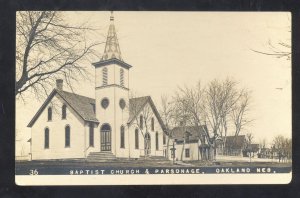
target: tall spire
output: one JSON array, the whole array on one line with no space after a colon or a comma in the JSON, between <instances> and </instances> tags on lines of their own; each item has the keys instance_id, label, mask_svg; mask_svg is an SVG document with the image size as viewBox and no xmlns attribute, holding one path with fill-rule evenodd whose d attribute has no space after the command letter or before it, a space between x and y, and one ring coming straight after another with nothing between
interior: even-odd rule
<instances>
[{"instance_id":1,"label":"tall spire","mask_svg":"<svg viewBox=\"0 0 300 198\"><path fill-rule=\"evenodd\" d=\"M114 58L121 60L122 60L121 53L119 45L115 28L114 24L114 20L113 11L111 11L110 22L110 24L107 37L106 43L103 55L101 59L101 61L104 60L108 60Z\"/></svg>"}]
</instances>

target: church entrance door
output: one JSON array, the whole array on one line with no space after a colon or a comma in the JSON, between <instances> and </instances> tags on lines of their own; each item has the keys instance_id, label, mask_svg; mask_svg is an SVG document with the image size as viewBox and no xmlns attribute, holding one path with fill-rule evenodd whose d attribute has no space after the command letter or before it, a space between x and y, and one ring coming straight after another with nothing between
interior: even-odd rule
<instances>
[{"instance_id":1,"label":"church entrance door","mask_svg":"<svg viewBox=\"0 0 300 198\"><path fill-rule=\"evenodd\" d=\"M101 151L111 151L111 128L109 124L106 124L102 125L100 132L101 149Z\"/></svg>"}]
</instances>

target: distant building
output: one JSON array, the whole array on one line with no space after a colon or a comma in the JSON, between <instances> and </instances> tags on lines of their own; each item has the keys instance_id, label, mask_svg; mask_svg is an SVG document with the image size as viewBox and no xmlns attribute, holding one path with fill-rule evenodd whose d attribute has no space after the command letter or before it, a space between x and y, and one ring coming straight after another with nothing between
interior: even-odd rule
<instances>
[{"instance_id":1,"label":"distant building","mask_svg":"<svg viewBox=\"0 0 300 198\"><path fill-rule=\"evenodd\" d=\"M238 156L243 156L243 151L246 147L246 139L245 135L241 135L237 136L227 136L222 138L217 141L217 154L219 155Z\"/></svg>"}]
</instances>

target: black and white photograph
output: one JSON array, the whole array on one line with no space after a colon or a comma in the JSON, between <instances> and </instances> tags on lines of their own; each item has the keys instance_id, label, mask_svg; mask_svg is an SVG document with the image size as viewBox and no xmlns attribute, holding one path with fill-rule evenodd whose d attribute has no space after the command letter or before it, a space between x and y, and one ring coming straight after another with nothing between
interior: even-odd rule
<instances>
[{"instance_id":1,"label":"black and white photograph","mask_svg":"<svg viewBox=\"0 0 300 198\"><path fill-rule=\"evenodd\" d=\"M292 21L290 12L248 12L154 11L16 11L16 24L15 139L15 176L17 185L112 185L181 184L287 184L292 180L292 110L291 31Z\"/></svg>"}]
</instances>

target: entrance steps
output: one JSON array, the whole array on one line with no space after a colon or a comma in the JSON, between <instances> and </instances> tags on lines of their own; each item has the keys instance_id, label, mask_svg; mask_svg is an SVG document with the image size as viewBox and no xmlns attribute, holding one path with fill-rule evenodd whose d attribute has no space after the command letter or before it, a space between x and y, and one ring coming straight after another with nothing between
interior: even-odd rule
<instances>
[{"instance_id":1,"label":"entrance steps","mask_svg":"<svg viewBox=\"0 0 300 198\"><path fill-rule=\"evenodd\" d=\"M116 160L116 156L114 155L112 154L114 153L108 152L90 152L88 156L87 157L87 161L94 162L103 162L112 161Z\"/></svg>"}]
</instances>

